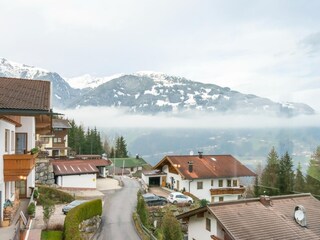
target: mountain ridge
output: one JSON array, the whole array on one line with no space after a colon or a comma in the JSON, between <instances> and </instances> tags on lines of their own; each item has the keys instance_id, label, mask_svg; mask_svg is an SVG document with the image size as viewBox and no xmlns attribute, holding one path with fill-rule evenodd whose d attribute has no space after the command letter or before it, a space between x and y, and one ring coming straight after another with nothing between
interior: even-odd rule
<instances>
[{"instance_id":1,"label":"mountain ridge","mask_svg":"<svg viewBox=\"0 0 320 240\"><path fill-rule=\"evenodd\" d=\"M171 112L175 113L192 111L220 113L263 114L289 117L304 114L314 114L314 110L306 104L289 102L283 103L274 102L266 98L262 98L252 94L245 94L232 90L227 87L223 87L213 84L197 82L181 77L173 76L158 72L142 71L131 74L118 74L108 77L94 78L86 75L87 79L79 81L81 88L75 88L70 86L69 82L73 82L73 86L76 86L74 78L65 79L57 73L48 71L44 69L8 61L9 60L0 57L0 76L44 80L51 80L53 87L53 106L63 109L70 108L80 108L85 106L114 107L125 107L128 111L133 113L154 114L161 112Z\"/></svg>"}]
</instances>

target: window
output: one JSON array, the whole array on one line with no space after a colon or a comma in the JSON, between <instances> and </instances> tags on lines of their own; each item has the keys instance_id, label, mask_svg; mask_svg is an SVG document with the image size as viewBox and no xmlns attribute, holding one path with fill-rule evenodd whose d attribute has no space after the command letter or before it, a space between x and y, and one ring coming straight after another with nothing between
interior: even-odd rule
<instances>
[{"instance_id":1,"label":"window","mask_svg":"<svg viewBox=\"0 0 320 240\"><path fill-rule=\"evenodd\" d=\"M210 231L211 233L211 220L208 218L206 218L206 230Z\"/></svg>"},{"instance_id":2,"label":"window","mask_svg":"<svg viewBox=\"0 0 320 240\"><path fill-rule=\"evenodd\" d=\"M223 180L220 179L219 182L219 187L223 187Z\"/></svg>"},{"instance_id":3,"label":"window","mask_svg":"<svg viewBox=\"0 0 320 240\"><path fill-rule=\"evenodd\" d=\"M238 185L238 184L237 180L233 180L233 187L237 187Z\"/></svg>"},{"instance_id":4,"label":"window","mask_svg":"<svg viewBox=\"0 0 320 240\"><path fill-rule=\"evenodd\" d=\"M228 179L227 182L227 187L231 187L231 179Z\"/></svg>"},{"instance_id":5,"label":"window","mask_svg":"<svg viewBox=\"0 0 320 240\"><path fill-rule=\"evenodd\" d=\"M203 189L203 182L197 182L197 189Z\"/></svg>"},{"instance_id":6,"label":"window","mask_svg":"<svg viewBox=\"0 0 320 240\"><path fill-rule=\"evenodd\" d=\"M19 154L24 154L27 150L27 133L16 133L16 153Z\"/></svg>"},{"instance_id":7,"label":"window","mask_svg":"<svg viewBox=\"0 0 320 240\"><path fill-rule=\"evenodd\" d=\"M214 184L214 180L211 180L211 186L215 185Z\"/></svg>"},{"instance_id":8,"label":"window","mask_svg":"<svg viewBox=\"0 0 320 240\"><path fill-rule=\"evenodd\" d=\"M15 132L13 131L11 131L11 151L14 151L15 149Z\"/></svg>"},{"instance_id":9,"label":"window","mask_svg":"<svg viewBox=\"0 0 320 240\"><path fill-rule=\"evenodd\" d=\"M61 143L61 141L62 143L61 138L54 138L54 143Z\"/></svg>"},{"instance_id":10,"label":"window","mask_svg":"<svg viewBox=\"0 0 320 240\"><path fill-rule=\"evenodd\" d=\"M5 130L5 152L9 152L10 140L10 130L6 129Z\"/></svg>"},{"instance_id":11,"label":"window","mask_svg":"<svg viewBox=\"0 0 320 240\"><path fill-rule=\"evenodd\" d=\"M45 144L49 144L49 142L50 138L46 137L41 137L40 139L41 143Z\"/></svg>"},{"instance_id":12,"label":"window","mask_svg":"<svg viewBox=\"0 0 320 240\"><path fill-rule=\"evenodd\" d=\"M223 202L224 201L224 197L222 196L219 197L219 202Z\"/></svg>"}]
</instances>

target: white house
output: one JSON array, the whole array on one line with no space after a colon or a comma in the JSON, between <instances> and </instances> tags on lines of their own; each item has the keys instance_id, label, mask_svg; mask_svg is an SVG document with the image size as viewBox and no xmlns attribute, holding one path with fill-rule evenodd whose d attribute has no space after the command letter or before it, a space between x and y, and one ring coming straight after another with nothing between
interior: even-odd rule
<instances>
[{"instance_id":1,"label":"white house","mask_svg":"<svg viewBox=\"0 0 320 240\"><path fill-rule=\"evenodd\" d=\"M96 182L98 176L105 177L106 167L107 166L111 165L111 161L106 159L91 159L83 160L56 160L50 161L53 167L53 171L55 176L55 183L63 188L96 189Z\"/></svg>"},{"instance_id":2,"label":"white house","mask_svg":"<svg viewBox=\"0 0 320 240\"><path fill-rule=\"evenodd\" d=\"M7 78L0 78L0 208L1 222L3 219L3 208L6 200L14 201L19 198L23 198L30 197L32 190L35 186L35 155L30 154L35 147L36 132L51 132L51 122L50 95L51 83L48 81L42 81Z\"/></svg>"},{"instance_id":3,"label":"white house","mask_svg":"<svg viewBox=\"0 0 320 240\"><path fill-rule=\"evenodd\" d=\"M186 191L201 199L205 199L211 202L238 200L245 190L245 188L239 184L239 177L250 176L255 176L255 174L231 155L203 155L200 153L199 155L165 156L153 169L158 170L159 176L155 175L151 175L147 172L144 172L142 177L147 185L150 185L150 180L151 178L154 185L165 186L178 191Z\"/></svg>"},{"instance_id":4,"label":"white house","mask_svg":"<svg viewBox=\"0 0 320 240\"><path fill-rule=\"evenodd\" d=\"M188 240L226 240L249 239L320 239L320 229L319 225L320 219L320 201L316 199L310 194L293 194L295 195L277 196L273 197L263 196L259 198L250 199L226 202L213 203L201 208L195 209L184 213L177 216L178 219L187 224L188 228Z\"/></svg>"}]
</instances>

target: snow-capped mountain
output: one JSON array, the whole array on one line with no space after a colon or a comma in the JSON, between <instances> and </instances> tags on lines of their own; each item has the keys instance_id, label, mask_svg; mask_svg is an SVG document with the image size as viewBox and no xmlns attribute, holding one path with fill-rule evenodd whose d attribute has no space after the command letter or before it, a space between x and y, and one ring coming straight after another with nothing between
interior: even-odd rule
<instances>
[{"instance_id":1,"label":"snow-capped mountain","mask_svg":"<svg viewBox=\"0 0 320 240\"><path fill-rule=\"evenodd\" d=\"M53 93L52 97L53 101L53 106L61 108L68 102L75 98L79 97L82 93L70 87L70 85L58 74L54 72L47 71L47 70L36 67L18 63L8 60L4 58L0 58L0 77L21 78L39 80L48 80L52 82Z\"/></svg>"},{"instance_id":2,"label":"snow-capped mountain","mask_svg":"<svg viewBox=\"0 0 320 240\"><path fill-rule=\"evenodd\" d=\"M186 78L167 75L162 73L148 72L138 72L136 73L122 76L111 80L100 85L91 91L88 92L73 102L69 107L74 108L84 106L95 106L124 107L128 108L130 112L151 113L164 112L184 112L192 110L204 111L220 113L244 113L271 114L281 116L292 116L300 114L313 114L314 110L306 104L296 103L276 103L268 99L249 94L244 94L234 91L229 88L223 88L213 84L206 84L185 79Z\"/></svg>"},{"instance_id":3,"label":"snow-capped mountain","mask_svg":"<svg viewBox=\"0 0 320 240\"><path fill-rule=\"evenodd\" d=\"M91 88L95 88L104 83L116 78L123 76L125 74L116 74L111 76L103 77L95 77L88 74L86 74L81 76L70 78L64 78L69 84L72 88L79 89Z\"/></svg>"},{"instance_id":4,"label":"snow-capped mountain","mask_svg":"<svg viewBox=\"0 0 320 240\"><path fill-rule=\"evenodd\" d=\"M277 103L268 99L249 94L245 94L212 84L206 84L189 80L183 77L171 76L163 73L149 72L139 72L127 75L121 74L109 77L102 77L98 78L87 75L75 78L65 80L57 73L34 67L9 61L0 57L0 76L7 77L50 80L53 86L53 106L61 108L78 108L84 106L95 106L124 107L131 112L147 113L152 114L160 112L176 112L197 111L221 113L270 114L281 116L292 116L302 114L313 114L314 110L306 104L300 103Z\"/></svg>"}]
</instances>

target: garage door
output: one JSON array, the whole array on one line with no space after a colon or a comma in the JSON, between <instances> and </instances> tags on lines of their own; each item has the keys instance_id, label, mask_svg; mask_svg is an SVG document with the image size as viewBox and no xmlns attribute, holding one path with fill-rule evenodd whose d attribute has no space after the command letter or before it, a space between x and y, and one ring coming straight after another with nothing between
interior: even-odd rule
<instances>
[{"instance_id":1,"label":"garage door","mask_svg":"<svg viewBox=\"0 0 320 240\"><path fill-rule=\"evenodd\" d=\"M149 177L149 186L160 186L160 177Z\"/></svg>"}]
</instances>

